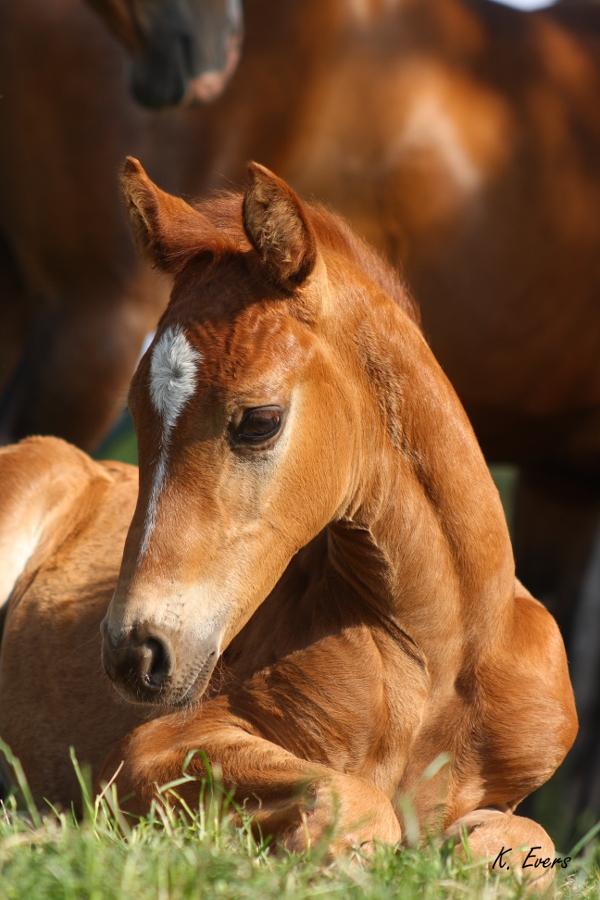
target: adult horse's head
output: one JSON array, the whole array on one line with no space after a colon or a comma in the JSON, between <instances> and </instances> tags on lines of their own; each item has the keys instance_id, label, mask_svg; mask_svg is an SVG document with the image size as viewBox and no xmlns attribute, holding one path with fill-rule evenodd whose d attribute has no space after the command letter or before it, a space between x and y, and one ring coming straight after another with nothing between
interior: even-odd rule
<instances>
[{"instance_id":1,"label":"adult horse's head","mask_svg":"<svg viewBox=\"0 0 600 900\"><path fill-rule=\"evenodd\" d=\"M365 386L365 366L357 362L362 342L369 343L368 317L385 308L402 314L348 250L348 241L369 253L338 220L321 209L304 206L287 185L255 163L251 167L251 181L244 197L233 194L195 208L158 190L135 161L127 161L123 186L138 244L154 264L175 276L171 302L132 381L129 402L139 442L140 484L138 503L127 539L118 584L103 625L103 660L107 672L123 695L134 701L187 704L203 692L219 655L275 586L293 555L325 527L361 504L358 472L375 465L382 431L377 400Z\"/></svg>"},{"instance_id":2,"label":"adult horse's head","mask_svg":"<svg viewBox=\"0 0 600 900\"><path fill-rule=\"evenodd\" d=\"M152 109L158 109L183 103L207 102L215 99L221 94L235 70L239 59L243 33L242 0L88 0L89 4L99 12L112 30L132 53L131 87L134 97L141 104Z\"/></svg>"}]
</instances>

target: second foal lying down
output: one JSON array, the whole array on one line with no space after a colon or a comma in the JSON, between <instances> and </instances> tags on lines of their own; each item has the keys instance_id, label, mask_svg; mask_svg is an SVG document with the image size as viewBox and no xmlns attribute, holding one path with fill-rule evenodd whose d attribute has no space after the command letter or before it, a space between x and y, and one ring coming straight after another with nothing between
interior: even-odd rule
<instances>
[{"instance_id":1,"label":"second foal lying down","mask_svg":"<svg viewBox=\"0 0 600 900\"><path fill-rule=\"evenodd\" d=\"M515 579L510 542L499 499L466 416L419 330L409 298L394 274L332 214L301 202L285 183L255 164L248 189L193 207L158 190L135 160L127 161L123 188L138 244L150 261L174 277L172 300L132 382L129 402L139 441L139 497L133 468L93 461L61 441L34 439L0 452L0 542L4 555L4 598L10 598L1 655L0 734L20 757L36 797L67 804L79 794L67 757L70 744L102 783L123 763L116 782L132 813L148 811L156 786L178 778L189 752L199 747L258 820L263 830L294 851L319 841L335 820L332 849L402 838L399 799L410 792L420 823L445 829L468 825L473 850L494 857L502 848L541 847L537 855L552 856L552 844L539 825L512 814L519 801L551 776L571 745L577 727L563 644L553 618ZM444 752L451 762L428 781L422 772ZM187 804L198 803L198 783L179 788ZM202 778L205 765L196 753L187 771Z\"/></svg>"}]
</instances>

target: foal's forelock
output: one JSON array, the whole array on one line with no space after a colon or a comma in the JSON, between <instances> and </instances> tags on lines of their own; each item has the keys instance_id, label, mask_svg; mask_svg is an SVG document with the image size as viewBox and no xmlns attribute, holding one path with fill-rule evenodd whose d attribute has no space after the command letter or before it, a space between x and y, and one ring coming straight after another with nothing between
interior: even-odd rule
<instances>
[{"instance_id":1,"label":"foal's forelock","mask_svg":"<svg viewBox=\"0 0 600 900\"><path fill-rule=\"evenodd\" d=\"M201 353L194 348L186 336L181 326L169 326L154 345L151 356L149 389L152 405L160 421L160 448L154 471L152 486L145 518L143 539L140 548L140 558L144 555L148 548L150 538L154 530L159 499L168 470L168 460L172 431L183 409L195 392L197 381L197 369L203 358Z\"/></svg>"}]
</instances>

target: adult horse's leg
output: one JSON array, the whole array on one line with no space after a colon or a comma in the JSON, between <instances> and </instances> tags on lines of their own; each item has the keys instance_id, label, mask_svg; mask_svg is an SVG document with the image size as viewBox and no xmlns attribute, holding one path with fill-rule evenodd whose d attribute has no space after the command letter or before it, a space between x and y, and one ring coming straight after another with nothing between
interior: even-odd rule
<instances>
[{"instance_id":1,"label":"adult horse's leg","mask_svg":"<svg viewBox=\"0 0 600 900\"><path fill-rule=\"evenodd\" d=\"M563 767L566 778L563 792L575 815L586 808L600 809L600 693L599 684L600 664L600 479L547 465L525 467L520 471L515 500L514 549L518 576L547 607L557 620L567 647L571 677L580 720L580 731L575 744ZM523 806L528 812L533 810L533 795Z\"/></svg>"},{"instance_id":2,"label":"adult horse's leg","mask_svg":"<svg viewBox=\"0 0 600 900\"><path fill-rule=\"evenodd\" d=\"M0 232L0 394L6 385L19 358L26 334L28 313L24 288L20 279L19 272L12 255L9 245L4 236Z\"/></svg>"},{"instance_id":3,"label":"adult horse's leg","mask_svg":"<svg viewBox=\"0 0 600 900\"><path fill-rule=\"evenodd\" d=\"M590 558L594 536L600 516L600 481L549 464L545 466L524 466L519 472L515 501L514 548L518 577L546 606L556 619L568 649L572 649L572 643L575 638L576 610L581 593L581 587Z\"/></svg>"},{"instance_id":4,"label":"adult horse's leg","mask_svg":"<svg viewBox=\"0 0 600 900\"><path fill-rule=\"evenodd\" d=\"M59 309L44 308L37 312L23 352L0 402L0 442L13 443L30 434L57 435L87 450L95 449L125 404L127 389L146 335L155 325L165 299L157 304L141 302L134 296L157 293L156 285L146 284L154 276L149 272L141 284L130 288L130 298L127 302L120 292L98 296L96 302L74 303Z\"/></svg>"},{"instance_id":5,"label":"adult horse's leg","mask_svg":"<svg viewBox=\"0 0 600 900\"><path fill-rule=\"evenodd\" d=\"M270 835L292 852L300 852L325 840L333 854L375 841L397 843L401 837L400 825L389 799L371 782L359 777L343 774L320 764L305 761L257 734L249 732L248 722L235 719L227 710L225 701L218 699L206 704L201 714L193 719L179 714L170 715L139 727L127 736L108 757L100 776L100 784L110 780L123 762L116 781L119 795L129 812L140 815L148 811L157 785L164 785L181 776L188 753L196 749L203 751L212 766L220 770L225 788L234 788L236 801L250 813L264 836ZM176 791L191 809L199 805L199 783L189 782L177 786ZM198 778L206 777L206 769L200 754L195 754L185 772Z\"/></svg>"}]
</instances>

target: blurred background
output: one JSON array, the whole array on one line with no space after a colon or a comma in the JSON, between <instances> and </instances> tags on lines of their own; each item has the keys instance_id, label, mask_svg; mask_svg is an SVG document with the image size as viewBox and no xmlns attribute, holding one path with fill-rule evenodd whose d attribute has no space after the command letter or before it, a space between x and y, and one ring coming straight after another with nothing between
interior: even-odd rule
<instances>
[{"instance_id":1,"label":"blurred background","mask_svg":"<svg viewBox=\"0 0 600 900\"><path fill-rule=\"evenodd\" d=\"M513 538L518 576L555 615L565 638L581 721L578 743L551 784L525 803L561 845L600 817L600 5L599 0L510 1L485 0L29 0L26 5L0 0L0 438L5 444L31 434L56 434L101 457L137 462L135 437L125 408L128 382L168 301L169 283L135 255L118 192L118 177L125 155L136 156L162 189L191 198L244 182L247 160L256 159L290 182L301 195L322 200L337 210L400 271L420 306L425 334L468 412L501 493Z\"/></svg>"}]
</instances>

